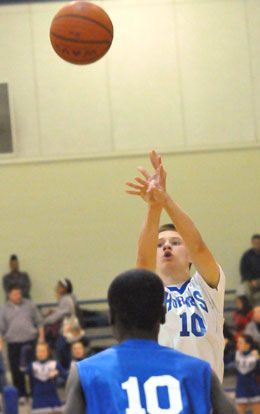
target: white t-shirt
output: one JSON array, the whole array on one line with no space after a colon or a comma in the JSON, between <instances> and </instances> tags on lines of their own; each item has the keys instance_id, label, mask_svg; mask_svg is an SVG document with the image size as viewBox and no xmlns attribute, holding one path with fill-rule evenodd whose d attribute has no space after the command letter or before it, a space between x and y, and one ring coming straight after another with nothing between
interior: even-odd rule
<instances>
[{"instance_id":1,"label":"white t-shirt","mask_svg":"<svg viewBox=\"0 0 260 414\"><path fill-rule=\"evenodd\" d=\"M159 340L159 344L176 349L186 354L208 361L222 383L224 370L223 357L224 347L223 326L224 320L223 316L225 283L225 275L220 267L220 278L218 286L216 289L210 287L197 271L192 278L183 283L172 286L165 287L166 319L166 323L160 327Z\"/></svg>"}]
</instances>

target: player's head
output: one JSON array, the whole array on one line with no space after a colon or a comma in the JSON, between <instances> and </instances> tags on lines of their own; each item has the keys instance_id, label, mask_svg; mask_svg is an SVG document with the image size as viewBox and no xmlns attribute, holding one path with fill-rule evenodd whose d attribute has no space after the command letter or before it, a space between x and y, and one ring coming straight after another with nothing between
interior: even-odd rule
<instances>
[{"instance_id":1,"label":"player's head","mask_svg":"<svg viewBox=\"0 0 260 414\"><path fill-rule=\"evenodd\" d=\"M174 283L182 282L184 276L184 281L189 274L189 270L192 262L187 248L181 236L177 231L173 224L166 224L159 227L159 232L157 248L157 267L158 271L162 277L172 277Z\"/></svg>"},{"instance_id":2,"label":"player's head","mask_svg":"<svg viewBox=\"0 0 260 414\"><path fill-rule=\"evenodd\" d=\"M128 338L152 339L157 340L160 324L165 322L164 289L162 282L157 275L149 271L142 269L134 269L122 273L114 279L109 288L108 293L108 299L110 311L111 323L113 325L115 337L120 340Z\"/></svg>"},{"instance_id":3,"label":"player's head","mask_svg":"<svg viewBox=\"0 0 260 414\"><path fill-rule=\"evenodd\" d=\"M252 248L258 253L260 253L260 234L254 234L253 236L252 234L251 240Z\"/></svg>"}]
</instances>

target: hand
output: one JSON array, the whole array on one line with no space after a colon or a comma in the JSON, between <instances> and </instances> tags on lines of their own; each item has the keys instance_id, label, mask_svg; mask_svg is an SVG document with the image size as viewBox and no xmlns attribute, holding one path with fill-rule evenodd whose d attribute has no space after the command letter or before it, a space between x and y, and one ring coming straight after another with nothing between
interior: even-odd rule
<instances>
[{"instance_id":1,"label":"hand","mask_svg":"<svg viewBox=\"0 0 260 414\"><path fill-rule=\"evenodd\" d=\"M256 288L260 287L259 286L259 281L257 280L252 280L251 283L252 286Z\"/></svg>"},{"instance_id":2,"label":"hand","mask_svg":"<svg viewBox=\"0 0 260 414\"><path fill-rule=\"evenodd\" d=\"M253 356L257 359L259 359L259 352L257 350L253 350L252 352Z\"/></svg>"},{"instance_id":3,"label":"hand","mask_svg":"<svg viewBox=\"0 0 260 414\"><path fill-rule=\"evenodd\" d=\"M59 370L54 370L49 373L49 378L51 379L57 376L59 372L57 371Z\"/></svg>"},{"instance_id":4,"label":"hand","mask_svg":"<svg viewBox=\"0 0 260 414\"><path fill-rule=\"evenodd\" d=\"M149 174L147 170L142 167L138 167L138 170L142 173L145 178L145 180L137 176L134 179L138 184L130 182L125 182L128 186L136 190L126 190L127 194L137 195L141 197L145 201L152 205L162 205L166 202L167 198L166 187L166 173L162 165L161 156L157 156L156 151L152 150L149 155L150 155L150 160L154 168L155 172L153 175Z\"/></svg>"}]
</instances>

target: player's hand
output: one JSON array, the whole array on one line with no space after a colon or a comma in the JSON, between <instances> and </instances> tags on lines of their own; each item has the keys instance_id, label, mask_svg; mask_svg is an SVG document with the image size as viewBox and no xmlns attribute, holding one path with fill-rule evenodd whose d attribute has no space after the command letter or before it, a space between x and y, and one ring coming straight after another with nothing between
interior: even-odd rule
<instances>
[{"instance_id":1,"label":"player's hand","mask_svg":"<svg viewBox=\"0 0 260 414\"><path fill-rule=\"evenodd\" d=\"M157 156L156 152L154 150L150 152L150 159L155 171L155 173L151 175L144 167L138 167L138 171L140 171L144 177L144 179L137 176L133 179L137 182L126 182L126 186L127 185L135 190L126 190L127 194L137 195L144 199L147 203L154 205L163 205L166 201L167 197L166 188L166 173L163 167L162 163L161 156Z\"/></svg>"},{"instance_id":2,"label":"player's hand","mask_svg":"<svg viewBox=\"0 0 260 414\"><path fill-rule=\"evenodd\" d=\"M259 359L259 352L257 350L253 350L252 352L253 356L257 359Z\"/></svg>"},{"instance_id":3,"label":"player's hand","mask_svg":"<svg viewBox=\"0 0 260 414\"><path fill-rule=\"evenodd\" d=\"M49 373L49 378L51 379L57 376L59 372L57 371L59 370L54 370Z\"/></svg>"}]
</instances>

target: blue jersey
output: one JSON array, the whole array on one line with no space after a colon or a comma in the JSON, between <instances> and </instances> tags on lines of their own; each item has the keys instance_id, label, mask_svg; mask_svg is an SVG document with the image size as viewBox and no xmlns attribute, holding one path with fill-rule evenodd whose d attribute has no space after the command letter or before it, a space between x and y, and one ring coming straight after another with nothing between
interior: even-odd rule
<instances>
[{"instance_id":1,"label":"blue jersey","mask_svg":"<svg viewBox=\"0 0 260 414\"><path fill-rule=\"evenodd\" d=\"M154 341L131 339L77 363L80 381L87 401L87 414L211 414L210 390L211 386L211 369L209 363L166 347L161 346Z\"/></svg>"}]
</instances>

